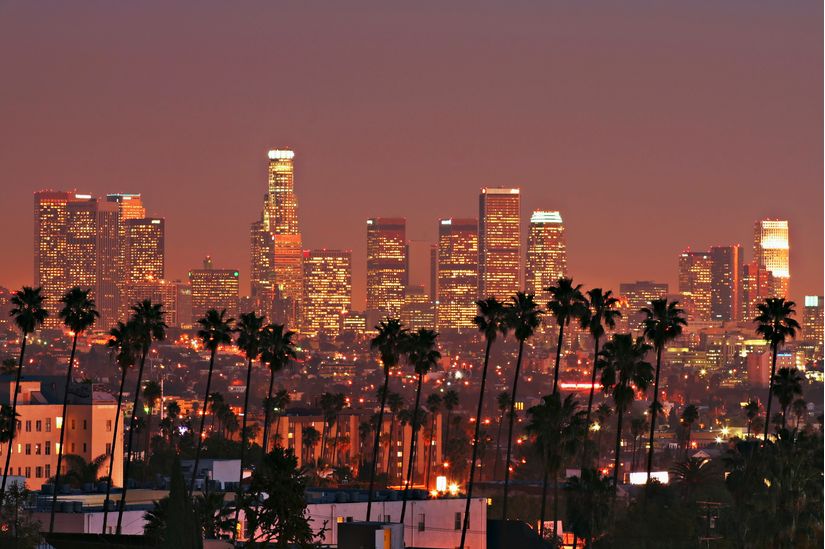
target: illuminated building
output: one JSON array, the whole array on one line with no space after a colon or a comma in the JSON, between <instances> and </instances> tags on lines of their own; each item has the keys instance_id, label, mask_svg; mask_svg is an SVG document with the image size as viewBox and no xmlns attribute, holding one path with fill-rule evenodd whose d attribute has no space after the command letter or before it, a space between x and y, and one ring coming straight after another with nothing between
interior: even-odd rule
<instances>
[{"instance_id":1,"label":"illuminated building","mask_svg":"<svg viewBox=\"0 0 825 549\"><path fill-rule=\"evenodd\" d=\"M342 331L354 333L359 336L365 334L367 330L366 318L364 314L359 312L350 311L342 316Z\"/></svg>"},{"instance_id":2,"label":"illuminated building","mask_svg":"<svg viewBox=\"0 0 825 549\"><path fill-rule=\"evenodd\" d=\"M367 312L381 315L398 316L403 300L404 290L407 285L406 222L405 218L369 218L367 222Z\"/></svg>"},{"instance_id":3,"label":"illuminated building","mask_svg":"<svg viewBox=\"0 0 825 549\"><path fill-rule=\"evenodd\" d=\"M130 307L144 300L150 300L154 303L161 303L165 314L164 321L171 327L181 327L181 312L179 308L179 283L160 279L146 279L126 282L121 285L121 299L122 305L121 318L128 318L131 313ZM188 322L189 318L184 318Z\"/></svg>"},{"instance_id":4,"label":"illuminated building","mask_svg":"<svg viewBox=\"0 0 825 549\"><path fill-rule=\"evenodd\" d=\"M303 320L302 329L305 334L312 336L322 333L335 337L340 333L343 315L348 314L351 308L351 251L318 249L304 252L303 264L304 272L304 295L302 304Z\"/></svg>"},{"instance_id":5,"label":"illuminated building","mask_svg":"<svg viewBox=\"0 0 825 549\"><path fill-rule=\"evenodd\" d=\"M296 327L300 317L300 301L303 296L303 252L301 235L298 221L297 200L294 190L294 151L286 149L268 150L268 187L261 219L251 226L251 290L256 303L260 303L262 312L269 312L272 319Z\"/></svg>"},{"instance_id":6,"label":"illuminated building","mask_svg":"<svg viewBox=\"0 0 825 549\"><path fill-rule=\"evenodd\" d=\"M734 321L740 319L742 291L742 249L740 245L733 245L729 246L717 246L711 247L709 253L711 260L711 319L717 321Z\"/></svg>"},{"instance_id":7,"label":"illuminated building","mask_svg":"<svg viewBox=\"0 0 825 549\"><path fill-rule=\"evenodd\" d=\"M126 248L125 253L125 282L149 279L163 279L165 272L165 224L164 219L159 218L125 219Z\"/></svg>"},{"instance_id":8,"label":"illuminated building","mask_svg":"<svg viewBox=\"0 0 825 549\"><path fill-rule=\"evenodd\" d=\"M707 252L697 252L685 251L679 255L679 284L678 289L689 321L709 321L711 317L711 255Z\"/></svg>"},{"instance_id":9,"label":"illuminated building","mask_svg":"<svg viewBox=\"0 0 825 549\"><path fill-rule=\"evenodd\" d=\"M742 273L742 320L746 322L751 322L758 314L757 304L762 302L767 298L776 296L775 287L775 279L769 271L754 261L743 266Z\"/></svg>"},{"instance_id":10,"label":"illuminated building","mask_svg":"<svg viewBox=\"0 0 825 549\"><path fill-rule=\"evenodd\" d=\"M825 331L825 325L823 322L823 309L825 306L825 298L822 296L805 296L802 314L802 334L804 340L815 344L819 357L822 358L823 342L823 338Z\"/></svg>"},{"instance_id":11,"label":"illuminated building","mask_svg":"<svg viewBox=\"0 0 825 549\"><path fill-rule=\"evenodd\" d=\"M239 272L234 269L216 269L212 267L211 258L207 257L204 262L204 268L189 271L189 282L191 286L191 311L192 325L196 324L198 319L202 319L210 308L219 311L226 309L226 316L237 319L239 315Z\"/></svg>"},{"instance_id":12,"label":"illuminated building","mask_svg":"<svg viewBox=\"0 0 825 549\"><path fill-rule=\"evenodd\" d=\"M146 211L140 194L132 193L108 193L105 200L107 216L111 216L111 208L117 209L115 230L117 235L116 251L106 257L104 261L105 265L104 271L111 272L114 279L114 289L108 281L101 281L101 299L97 304L101 314L100 323L105 326L113 324L114 320L109 320L113 310L116 315L122 310L121 299L122 286L129 278L127 272L127 242L126 221L132 219L145 219ZM107 240L111 241L111 235L107 235ZM111 245L106 247L114 249Z\"/></svg>"},{"instance_id":13,"label":"illuminated building","mask_svg":"<svg viewBox=\"0 0 825 549\"><path fill-rule=\"evenodd\" d=\"M764 268L772 274L775 280L775 290L778 297L788 297L790 273L789 264L789 228L787 220L764 219L756 222L754 238L754 259L760 267Z\"/></svg>"},{"instance_id":14,"label":"illuminated building","mask_svg":"<svg viewBox=\"0 0 825 549\"><path fill-rule=\"evenodd\" d=\"M174 281L177 289L176 300L176 304L178 327L185 329L190 329L193 327L192 320L192 289L190 283L181 281Z\"/></svg>"},{"instance_id":15,"label":"illuminated building","mask_svg":"<svg viewBox=\"0 0 825 549\"><path fill-rule=\"evenodd\" d=\"M563 222L559 211L534 211L531 216L528 233L527 258L525 273L525 292L536 294L539 302L545 303L549 298L544 288L556 285L558 280L566 276L567 272L567 256Z\"/></svg>"},{"instance_id":16,"label":"illuminated building","mask_svg":"<svg viewBox=\"0 0 825 549\"><path fill-rule=\"evenodd\" d=\"M407 329L413 330L417 330L421 328L428 329L433 329L436 325L436 306L430 298L423 286L408 286L405 291L403 303L400 310L400 319Z\"/></svg>"},{"instance_id":17,"label":"illuminated building","mask_svg":"<svg viewBox=\"0 0 825 549\"><path fill-rule=\"evenodd\" d=\"M99 201L97 205L96 256L96 265L97 275L95 295L96 305L100 315L97 325L104 328L111 326L118 320L119 298L119 285L122 279L121 274L122 247L119 229L120 225L120 214L117 204L106 201Z\"/></svg>"},{"instance_id":18,"label":"illuminated building","mask_svg":"<svg viewBox=\"0 0 825 549\"><path fill-rule=\"evenodd\" d=\"M439 330L475 329L474 320L476 312L475 300L478 293L478 224L476 219L449 218L439 220L437 279L437 324ZM422 326L432 329L432 325Z\"/></svg>"},{"instance_id":19,"label":"illuminated building","mask_svg":"<svg viewBox=\"0 0 825 549\"><path fill-rule=\"evenodd\" d=\"M649 281L637 281L632 283L621 283L619 292L622 301L626 303L626 316L628 323L628 328L632 330L637 330L644 316L638 312L642 307L649 307L651 302L656 299L660 299L667 296L669 289L668 284Z\"/></svg>"},{"instance_id":20,"label":"illuminated building","mask_svg":"<svg viewBox=\"0 0 825 549\"><path fill-rule=\"evenodd\" d=\"M19 426L11 445L10 474L22 476L26 478L26 488L39 491L56 472L60 428L63 422L62 411L64 381L61 377L41 376L25 376L20 383L17 409ZM64 445L64 456L70 454L80 456L89 464L99 456L110 453L117 405L115 397L108 393L92 390L92 384L78 383L70 387L71 395L67 409ZM116 439L114 466L112 478L114 486L122 486L123 442L121 429ZM0 403L9 407L15 388L15 382L11 376L0 377ZM4 441L0 446L0 458L4 462L10 444Z\"/></svg>"},{"instance_id":21,"label":"illuminated building","mask_svg":"<svg viewBox=\"0 0 825 549\"><path fill-rule=\"evenodd\" d=\"M496 188L488 187L482 189L479 198L479 298L495 297L501 300L507 300L521 288L521 266L520 190L516 188Z\"/></svg>"}]
</instances>

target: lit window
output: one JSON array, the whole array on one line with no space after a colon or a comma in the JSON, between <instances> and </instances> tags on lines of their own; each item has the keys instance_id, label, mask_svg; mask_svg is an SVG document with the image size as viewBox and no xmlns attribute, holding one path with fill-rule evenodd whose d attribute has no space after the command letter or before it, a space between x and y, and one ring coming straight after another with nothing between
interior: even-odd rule
<instances>
[{"instance_id":1,"label":"lit window","mask_svg":"<svg viewBox=\"0 0 825 549\"><path fill-rule=\"evenodd\" d=\"M63 417L59 416L55 418L55 427L59 429L62 428L63 422ZM51 430L47 419L47 432Z\"/></svg>"}]
</instances>

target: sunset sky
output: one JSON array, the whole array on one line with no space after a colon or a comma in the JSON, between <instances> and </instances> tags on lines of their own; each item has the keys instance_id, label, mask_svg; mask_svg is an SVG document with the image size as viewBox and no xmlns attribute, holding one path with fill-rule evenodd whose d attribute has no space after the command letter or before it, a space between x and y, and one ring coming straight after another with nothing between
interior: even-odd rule
<instances>
[{"instance_id":1,"label":"sunset sky","mask_svg":"<svg viewBox=\"0 0 825 549\"><path fill-rule=\"evenodd\" d=\"M143 193L149 213L167 218L167 278L182 278L209 253L217 266L240 269L247 293L250 223L259 217L266 185L266 150L286 146L296 150L296 187L305 248L352 248L354 307L364 307L366 219L371 216L406 216L409 239L435 241L438 217L477 217L480 186L520 186L525 220L533 209L559 209L566 223L571 274L586 285L617 288L619 282L650 278L675 284L679 251L740 242L751 258L754 220L766 216L787 218L791 225L791 298L823 293L823 1L563 2L536 1L474 2L12 2L0 0L0 226L4 239L0 287L33 283L33 192L44 188Z\"/></svg>"}]
</instances>

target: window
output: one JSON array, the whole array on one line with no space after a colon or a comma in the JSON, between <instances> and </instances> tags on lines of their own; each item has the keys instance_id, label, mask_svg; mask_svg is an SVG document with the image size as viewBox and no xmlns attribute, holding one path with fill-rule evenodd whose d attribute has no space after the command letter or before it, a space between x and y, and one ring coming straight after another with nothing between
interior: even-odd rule
<instances>
[{"instance_id":1,"label":"window","mask_svg":"<svg viewBox=\"0 0 825 549\"><path fill-rule=\"evenodd\" d=\"M47 418L45 421L45 431L47 432L51 432L51 418Z\"/></svg>"},{"instance_id":2,"label":"window","mask_svg":"<svg viewBox=\"0 0 825 549\"><path fill-rule=\"evenodd\" d=\"M35 446L35 455L41 455L42 451L42 447L40 443L36 443Z\"/></svg>"},{"instance_id":3,"label":"window","mask_svg":"<svg viewBox=\"0 0 825 549\"><path fill-rule=\"evenodd\" d=\"M106 420L106 430L107 432L111 432L112 430L113 424L112 420Z\"/></svg>"},{"instance_id":4,"label":"window","mask_svg":"<svg viewBox=\"0 0 825 549\"><path fill-rule=\"evenodd\" d=\"M36 420L35 424L35 428L36 432L41 432L42 430L42 421L40 420Z\"/></svg>"},{"instance_id":5,"label":"window","mask_svg":"<svg viewBox=\"0 0 825 549\"><path fill-rule=\"evenodd\" d=\"M44 451L45 455L50 455L51 453L51 443L50 441L46 441L45 443L45 447Z\"/></svg>"},{"instance_id":6,"label":"window","mask_svg":"<svg viewBox=\"0 0 825 549\"><path fill-rule=\"evenodd\" d=\"M83 421L83 430L87 430L87 421L85 418Z\"/></svg>"},{"instance_id":7,"label":"window","mask_svg":"<svg viewBox=\"0 0 825 549\"><path fill-rule=\"evenodd\" d=\"M25 445L25 454L27 455L31 455L31 445L32 444L28 443L26 444Z\"/></svg>"},{"instance_id":8,"label":"window","mask_svg":"<svg viewBox=\"0 0 825 549\"><path fill-rule=\"evenodd\" d=\"M31 467L27 467L29 466L25 467L25 477L27 478L31 478Z\"/></svg>"},{"instance_id":9,"label":"window","mask_svg":"<svg viewBox=\"0 0 825 549\"><path fill-rule=\"evenodd\" d=\"M71 429L74 430L76 429L76 420L72 419L71 422Z\"/></svg>"},{"instance_id":10,"label":"window","mask_svg":"<svg viewBox=\"0 0 825 549\"><path fill-rule=\"evenodd\" d=\"M27 432L31 432L32 426L32 424L31 420L26 420L25 425L25 431Z\"/></svg>"},{"instance_id":11,"label":"window","mask_svg":"<svg viewBox=\"0 0 825 549\"><path fill-rule=\"evenodd\" d=\"M42 478L43 469L41 466L37 466L35 469L35 477L38 478Z\"/></svg>"},{"instance_id":12,"label":"window","mask_svg":"<svg viewBox=\"0 0 825 549\"><path fill-rule=\"evenodd\" d=\"M106 443L106 455L112 454L111 453L111 443Z\"/></svg>"},{"instance_id":13,"label":"window","mask_svg":"<svg viewBox=\"0 0 825 549\"><path fill-rule=\"evenodd\" d=\"M387 514L388 515L384 515L384 520L382 521L388 523L392 522L391 519L391 515Z\"/></svg>"},{"instance_id":14,"label":"window","mask_svg":"<svg viewBox=\"0 0 825 549\"><path fill-rule=\"evenodd\" d=\"M76 444L73 442L72 441L71 448L71 452L74 453L75 453L76 449Z\"/></svg>"},{"instance_id":15,"label":"window","mask_svg":"<svg viewBox=\"0 0 825 549\"><path fill-rule=\"evenodd\" d=\"M418 531L421 532L425 531L425 514L422 513L418 515Z\"/></svg>"},{"instance_id":16,"label":"window","mask_svg":"<svg viewBox=\"0 0 825 549\"><path fill-rule=\"evenodd\" d=\"M22 427L22 422L19 420L17 420L16 431L19 432L21 431Z\"/></svg>"},{"instance_id":17,"label":"window","mask_svg":"<svg viewBox=\"0 0 825 549\"><path fill-rule=\"evenodd\" d=\"M457 530L461 530L462 528L462 513L460 512L456 512L455 514L454 525L454 529Z\"/></svg>"},{"instance_id":18,"label":"window","mask_svg":"<svg viewBox=\"0 0 825 549\"><path fill-rule=\"evenodd\" d=\"M87 443L84 442L83 445L83 452L85 453L87 450Z\"/></svg>"},{"instance_id":19,"label":"window","mask_svg":"<svg viewBox=\"0 0 825 549\"><path fill-rule=\"evenodd\" d=\"M45 467L45 478L47 478L47 479L51 477L51 468L50 464L46 464Z\"/></svg>"}]
</instances>

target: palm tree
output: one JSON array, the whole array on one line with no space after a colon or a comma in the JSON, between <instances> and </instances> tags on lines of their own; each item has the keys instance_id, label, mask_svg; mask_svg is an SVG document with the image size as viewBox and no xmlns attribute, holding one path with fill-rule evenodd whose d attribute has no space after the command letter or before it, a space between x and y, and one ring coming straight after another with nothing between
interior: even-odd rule
<instances>
[{"instance_id":1,"label":"palm tree","mask_svg":"<svg viewBox=\"0 0 825 549\"><path fill-rule=\"evenodd\" d=\"M260 356L261 342L261 333L265 317L256 315L253 311L241 314L239 319L236 323L236 331L238 335L236 342L237 347L243 352L247 360L246 382L244 396L241 432L240 467L235 514L235 523L237 523L239 515L242 488L244 461L247 443L247 429L248 409L251 379L252 363ZM237 528L233 528L233 542L237 537Z\"/></svg>"},{"instance_id":2,"label":"palm tree","mask_svg":"<svg viewBox=\"0 0 825 549\"><path fill-rule=\"evenodd\" d=\"M420 400L424 377L430 370L438 365L441 355L437 348L437 333L427 329L420 329L416 332L411 334L404 345L408 361L418 376L415 402L412 412L412 429L408 467L403 495L400 522L403 526L404 521L409 488L413 480L413 474L419 427L421 423L419 419L421 415L420 406Z\"/></svg>"},{"instance_id":3,"label":"palm tree","mask_svg":"<svg viewBox=\"0 0 825 549\"><path fill-rule=\"evenodd\" d=\"M400 320L393 318L388 318L376 325L377 335L370 341L370 349L379 351L384 373L384 380L381 393L381 402L373 449L373 457L368 490L368 502L366 516L366 521L370 520L373 497L374 483L377 466L378 450L381 430L383 425L383 419L388 393L390 369L398 364L400 359L402 346L408 334Z\"/></svg>"},{"instance_id":4,"label":"palm tree","mask_svg":"<svg viewBox=\"0 0 825 549\"><path fill-rule=\"evenodd\" d=\"M678 301L669 302L664 298L651 301L650 307L641 308L640 312L646 316L643 322L643 330L644 338L652 345L656 352L656 362L653 401L650 410L651 415L646 480L649 485L653 462L654 448L654 442L656 419L659 412L659 384L662 354L666 345L682 334L683 326L687 326L687 321L684 316L684 311L678 307Z\"/></svg>"},{"instance_id":5,"label":"palm tree","mask_svg":"<svg viewBox=\"0 0 825 549\"><path fill-rule=\"evenodd\" d=\"M387 444L387 459L386 476L389 481L390 477L390 471L391 467L394 469L393 476L398 477L397 467L393 464L397 463L392 458L392 450L394 438L396 431L396 420L401 412L405 404L404 400L400 394L391 391L387 398L387 405L390 407L391 417L389 433Z\"/></svg>"},{"instance_id":6,"label":"palm tree","mask_svg":"<svg viewBox=\"0 0 825 549\"><path fill-rule=\"evenodd\" d=\"M189 491L191 498L194 490L202 448L204 427L214 365L217 350L220 345L229 345L232 341L232 329L231 324L235 319L227 318L225 308L219 312L214 309L209 309L203 318L197 320L200 327L197 334L205 346L210 352L210 358L203 407L197 440L197 446Z\"/></svg>"},{"instance_id":7,"label":"palm tree","mask_svg":"<svg viewBox=\"0 0 825 549\"><path fill-rule=\"evenodd\" d=\"M799 430L799 425L802 419L802 418L806 416L808 412L807 403L804 398L798 398L793 401L791 407L796 418L795 429Z\"/></svg>"},{"instance_id":8,"label":"palm tree","mask_svg":"<svg viewBox=\"0 0 825 549\"><path fill-rule=\"evenodd\" d=\"M144 410L147 415L147 427L146 460L148 463L148 458L151 447L151 423L155 408L161 398L162 392L160 384L155 381L148 381L145 385L143 390L144 394Z\"/></svg>"},{"instance_id":9,"label":"palm tree","mask_svg":"<svg viewBox=\"0 0 825 549\"><path fill-rule=\"evenodd\" d=\"M593 547L593 538L599 535L607 525L607 518L610 513L610 495L613 491L609 477L602 477L596 469L584 469L579 476L575 476L568 479L565 489L568 493L568 520L570 524L570 530L585 541L585 548L589 549ZM576 545L574 541L574 549Z\"/></svg>"},{"instance_id":10,"label":"palm tree","mask_svg":"<svg viewBox=\"0 0 825 549\"><path fill-rule=\"evenodd\" d=\"M120 420L126 379L129 367L134 365L140 350L140 346L136 339L134 322L126 323L118 322L116 326L110 330L109 335L113 337L107 342L107 346L115 352L115 362L121 369L121 378L118 393L118 403L116 407L108 469L106 497L104 503L104 512L102 534L106 534L110 496L111 492L115 450Z\"/></svg>"},{"instance_id":11,"label":"palm tree","mask_svg":"<svg viewBox=\"0 0 825 549\"><path fill-rule=\"evenodd\" d=\"M755 419L759 416L760 406L759 401L755 399L751 399L744 407L745 412L747 420L747 428L746 439L750 438L753 423Z\"/></svg>"},{"instance_id":12,"label":"palm tree","mask_svg":"<svg viewBox=\"0 0 825 549\"><path fill-rule=\"evenodd\" d=\"M342 411L346 404L346 400L343 393L338 393L334 395L333 405L335 433L335 437L333 440L333 444L331 458L331 463L334 467L339 464L338 457L338 444L341 437L340 432L340 416Z\"/></svg>"},{"instance_id":13,"label":"palm tree","mask_svg":"<svg viewBox=\"0 0 825 549\"><path fill-rule=\"evenodd\" d=\"M540 318L541 312L538 305L534 299L534 295L519 292L512 298L512 302L508 308L507 323L514 334L519 343L519 347L510 401L509 422L505 468L504 492L502 516L503 520L507 520L507 508L509 492L510 462L511 457L517 387L522 363L524 342L532 336L540 324Z\"/></svg>"},{"instance_id":14,"label":"palm tree","mask_svg":"<svg viewBox=\"0 0 825 549\"><path fill-rule=\"evenodd\" d=\"M625 413L630 407L635 399L635 394L637 390L643 393L647 390L653 377L653 367L645 360L645 355L651 350L651 346L645 343L641 337L634 340L632 334L615 334L605 345L601 352L596 366L602 371L601 382L606 393L611 393L617 416L617 424L613 479L614 486L618 487L621 451L622 424Z\"/></svg>"},{"instance_id":15,"label":"palm tree","mask_svg":"<svg viewBox=\"0 0 825 549\"><path fill-rule=\"evenodd\" d=\"M506 411L509 406L510 399L507 391L502 391L497 395L496 402L497 409L499 413L496 445L495 460L493 470L493 480L498 480L497 472L500 459L500 443L502 428L504 421Z\"/></svg>"},{"instance_id":16,"label":"palm tree","mask_svg":"<svg viewBox=\"0 0 825 549\"><path fill-rule=\"evenodd\" d=\"M281 419L285 411L291 400L289 393L286 389L279 389L272 398L271 401L272 410L276 413L275 428L276 437L275 438L275 446L279 445L279 440L278 436Z\"/></svg>"},{"instance_id":17,"label":"palm tree","mask_svg":"<svg viewBox=\"0 0 825 549\"><path fill-rule=\"evenodd\" d=\"M589 396L586 414L586 423L588 427L584 433L584 437L582 457L582 470L587 466L587 441L594 398L597 371L596 362L598 360L600 339L605 335L606 327L611 329L615 328L617 319L621 318L621 312L617 310L618 299L613 296L610 290L605 292L600 288L593 288L587 292L588 297L586 313L581 316L581 325L589 331L594 343L593 363Z\"/></svg>"},{"instance_id":18,"label":"palm tree","mask_svg":"<svg viewBox=\"0 0 825 549\"><path fill-rule=\"evenodd\" d=\"M432 461L433 445L435 436L436 424L436 417L441 407L442 399L438 393L431 393L427 398L425 404L428 411L431 415L431 419L430 434L427 455L427 461L425 481L425 489L429 490L430 484L430 476Z\"/></svg>"},{"instance_id":19,"label":"palm tree","mask_svg":"<svg viewBox=\"0 0 825 549\"><path fill-rule=\"evenodd\" d=\"M98 479L98 472L105 462L108 456L105 454L101 454L88 463L81 455L66 454L65 458L67 463L67 470L64 480L75 486L81 487L85 484L94 484Z\"/></svg>"},{"instance_id":20,"label":"palm tree","mask_svg":"<svg viewBox=\"0 0 825 549\"><path fill-rule=\"evenodd\" d=\"M473 320L485 339L485 354L477 410L473 440L473 446L465 509L460 546L464 549L466 534L469 524L470 502L474 485L474 477L477 455L483 403L491 347L499 333L505 338L509 328L507 321L507 311L506 306L493 297L477 301L478 313Z\"/></svg>"},{"instance_id":21,"label":"palm tree","mask_svg":"<svg viewBox=\"0 0 825 549\"><path fill-rule=\"evenodd\" d=\"M320 434L313 426L307 426L302 429L302 441L303 463L306 464L314 453L314 448L320 439Z\"/></svg>"},{"instance_id":22,"label":"palm tree","mask_svg":"<svg viewBox=\"0 0 825 549\"><path fill-rule=\"evenodd\" d=\"M321 451L320 462L326 462L326 451L327 441L330 436L331 428L336 419L335 406L335 396L333 393L326 392L321 395L319 402L323 418L323 426L321 444Z\"/></svg>"},{"instance_id":23,"label":"palm tree","mask_svg":"<svg viewBox=\"0 0 825 549\"><path fill-rule=\"evenodd\" d=\"M125 462L124 471L123 489L119 503L116 530L117 535L121 533L122 521L128 487L129 472L134 448L133 443L133 435L136 430L143 370L153 340L159 341L165 339L167 326L164 320L165 314L162 303L153 303L149 300L143 300L131 308L133 314L130 320L130 329L135 345L139 346L141 358L137 377L132 410L129 426L128 447L127 458Z\"/></svg>"},{"instance_id":24,"label":"palm tree","mask_svg":"<svg viewBox=\"0 0 825 549\"><path fill-rule=\"evenodd\" d=\"M772 354L771 376L770 378L768 398L766 408L766 420L763 440L767 441L770 428L770 417L774 388L774 377L776 373L776 364L779 347L783 345L788 338L795 338L796 332L800 327L798 323L793 317L795 313L795 302L787 301L783 298L767 298L764 303L756 304L760 314L752 320L757 324L756 333L769 343Z\"/></svg>"},{"instance_id":25,"label":"palm tree","mask_svg":"<svg viewBox=\"0 0 825 549\"><path fill-rule=\"evenodd\" d=\"M27 286L14 293L10 301L13 307L10 313L21 332L21 348L16 373L15 388L10 415L13 419L17 417L17 405L27 340L28 336L36 330L45 320L48 316L48 312L43 307L44 298L40 287L33 288ZM0 502L4 501L6 483L9 469L12 450L12 443L16 429L16 422L13 422L8 441L9 445L6 455L2 481L0 483Z\"/></svg>"},{"instance_id":26,"label":"palm tree","mask_svg":"<svg viewBox=\"0 0 825 549\"><path fill-rule=\"evenodd\" d=\"M595 411L597 423L598 422L596 446L597 452L597 465L600 465L600 460L602 445L602 434L606 429L607 421L613 413L613 410L609 403L605 401L600 404Z\"/></svg>"},{"instance_id":27,"label":"palm tree","mask_svg":"<svg viewBox=\"0 0 825 549\"><path fill-rule=\"evenodd\" d=\"M559 332L556 353L552 394L556 394L557 390L564 331L565 326L569 326L571 320L582 319L587 315L588 309L587 301L581 291L581 285L573 285L573 278L560 278L555 286L544 288L550 295L550 300L547 304L548 311L554 317L559 328Z\"/></svg>"},{"instance_id":28,"label":"palm tree","mask_svg":"<svg viewBox=\"0 0 825 549\"><path fill-rule=\"evenodd\" d=\"M77 342L79 335L91 327L99 316L94 300L89 297L90 290L84 290L76 287L69 290L61 299L64 306L58 314L72 334L73 338L64 390L61 416L62 420L59 439L57 464L50 516L49 534L53 533L57 495L60 489L61 469L63 456L65 432L67 421L67 406L73 366L76 352Z\"/></svg>"},{"instance_id":29,"label":"palm tree","mask_svg":"<svg viewBox=\"0 0 825 549\"><path fill-rule=\"evenodd\" d=\"M689 451L691 438L692 425L698 420L699 414L697 406L693 404L688 404L682 412L680 419L680 423L684 426L685 431L685 437L684 450L686 459Z\"/></svg>"},{"instance_id":30,"label":"palm tree","mask_svg":"<svg viewBox=\"0 0 825 549\"><path fill-rule=\"evenodd\" d=\"M635 470L637 463L637 458L638 450L641 445L639 440L644 434L648 426L647 417L645 416L641 416L639 417L631 417L630 427L630 431L632 438L632 448L631 471Z\"/></svg>"},{"instance_id":31,"label":"palm tree","mask_svg":"<svg viewBox=\"0 0 825 549\"><path fill-rule=\"evenodd\" d=\"M290 361L297 357L293 340L295 333L285 329L284 325L276 324L270 324L263 329L261 336L261 361L269 366L270 372L269 386L267 392L264 419L263 442L263 454L266 455L268 451L268 442L271 412L271 406L267 405L271 401L275 374L284 369Z\"/></svg>"},{"instance_id":32,"label":"palm tree","mask_svg":"<svg viewBox=\"0 0 825 549\"><path fill-rule=\"evenodd\" d=\"M780 404L782 411L782 419L781 428L785 430L787 412L795 397L801 397L803 393L802 386L803 376L799 370L795 368L780 368L775 377L772 381L774 385L774 392Z\"/></svg>"},{"instance_id":33,"label":"palm tree","mask_svg":"<svg viewBox=\"0 0 825 549\"><path fill-rule=\"evenodd\" d=\"M444 448L448 446L450 439L450 432L452 413L459 405L459 393L454 389L450 389L445 392L443 399L443 403L446 411L447 411L446 424L444 436Z\"/></svg>"},{"instance_id":34,"label":"palm tree","mask_svg":"<svg viewBox=\"0 0 825 549\"><path fill-rule=\"evenodd\" d=\"M558 473L565 461L573 456L578 449L582 431L585 427L585 412L578 409L578 403L574 395L568 395L563 401L558 393L543 397L541 404L528 409L530 420L526 427L526 432L535 438L536 447L542 457L544 470L541 501L540 522L540 537L544 537L544 525L548 477L552 475L554 482L554 535L558 535L559 530L558 485Z\"/></svg>"}]
</instances>

